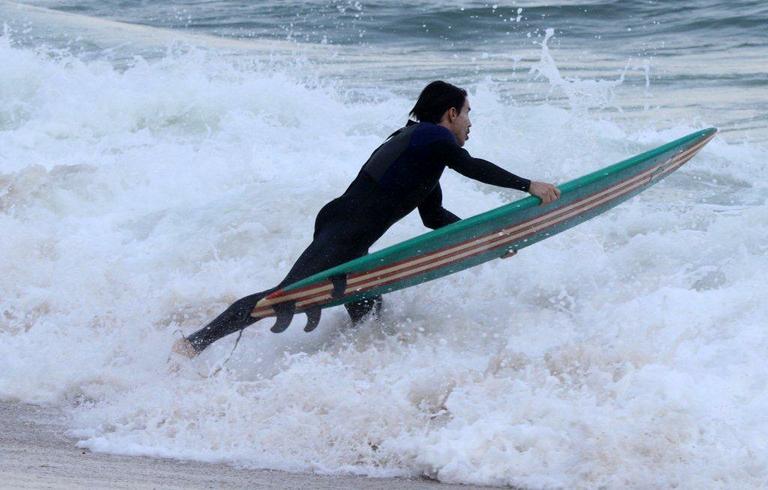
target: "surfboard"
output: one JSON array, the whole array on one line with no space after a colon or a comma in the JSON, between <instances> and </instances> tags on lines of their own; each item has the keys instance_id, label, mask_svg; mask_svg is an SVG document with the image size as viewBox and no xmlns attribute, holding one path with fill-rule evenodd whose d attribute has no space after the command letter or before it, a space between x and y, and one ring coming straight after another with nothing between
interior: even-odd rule
<instances>
[{"instance_id":1,"label":"surfboard","mask_svg":"<svg viewBox=\"0 0 768 490\"><path fill-rule=\"evenodd\" d=\"M531 196L435 230L329 269L289 285L268 295L257 303L251 313L253 318L278 317L272 332L280 332L287 328L295 313L305 312L308 318L305 330L312 331L319 322L321 309L371 297L409 287L463 270L497 258L509 257L521 249L569 229L610 209L648 188L685 164L716 135L716 127L698 131L663 145L560 185L561 198L543 206L538 198Z\"/></svg>"}]
</instances>

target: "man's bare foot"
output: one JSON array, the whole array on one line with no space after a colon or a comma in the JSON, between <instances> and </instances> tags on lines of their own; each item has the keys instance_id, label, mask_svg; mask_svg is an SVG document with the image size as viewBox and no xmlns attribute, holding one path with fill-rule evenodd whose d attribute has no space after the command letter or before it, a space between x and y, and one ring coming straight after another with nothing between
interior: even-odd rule
<instances>
[{"instance_id":1,"label":"man's bare foot","mask_svg":"<svg viewBox=\"0 0 768 490\"><path fill-rule=\"evenodd\" d=\"M181 356L191 359L197 356L198 352L194 348L193 346L186 338L182 337L176 341L172 347L172 352Z\"/></svg>"},{"instance_id":2,"label":"man's bare foot","mask_svg":"<svg viewBox=\"0 0 768 490\"><path fill-rule=\"evenodd\" d=\"M169 373L174 374L181 372L183 366L187 364L186 360L194 358L198 353L185 337L180 338L173 344L170 355L167 361L167 368Z\"/></svg>"}]
</instances>

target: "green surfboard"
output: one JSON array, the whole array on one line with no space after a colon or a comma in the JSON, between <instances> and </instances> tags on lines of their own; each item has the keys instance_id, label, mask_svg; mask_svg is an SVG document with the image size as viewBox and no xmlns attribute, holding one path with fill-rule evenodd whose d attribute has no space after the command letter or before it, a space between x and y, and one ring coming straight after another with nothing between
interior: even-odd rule
<instances>
[{"instance_id":1,"label":"green surfboard","mask_svg":"<svg viewBox=\"0 0 768 490\"><path fill-rule=\"evenodd\" d=\"M313 330L319 321L321 309L402 289L466 269L493 259L513 255L516 251L566 230L602 213L648 188L690 160L717 132L709 127L558 186L561 192L560 199L543 206L538 198L531 196L441 228L318 273L272 293L258 302L250 315L256 318L278 316L273 331L278 332L286 329L295 313L304 312L308 315L307 331Z\"/></svg>"}]
</instances>

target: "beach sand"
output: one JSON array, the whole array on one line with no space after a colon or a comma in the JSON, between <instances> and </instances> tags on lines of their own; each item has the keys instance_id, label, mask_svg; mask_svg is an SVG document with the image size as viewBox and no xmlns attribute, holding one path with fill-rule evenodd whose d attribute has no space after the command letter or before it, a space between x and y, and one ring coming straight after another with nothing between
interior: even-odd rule
<instances>
[{"instance_id":1,"label":"beach sand","mask_svg":"<svg viewBox=\"0 0 768 490\"><path fill-rule=\"evenodd\" d=\"M76 440L65 436L64 416L57 409L14 402L0 402L0 488L211 488L254 488L371 489L399 488L406 489L467 489L479 487L443 484L431 481L387 478L368 478L353 476L331 476L290 473L279 471L241 469L227 465L175 460L125 456L97 453L76 447Z\"/></svg>"}]
</instances>

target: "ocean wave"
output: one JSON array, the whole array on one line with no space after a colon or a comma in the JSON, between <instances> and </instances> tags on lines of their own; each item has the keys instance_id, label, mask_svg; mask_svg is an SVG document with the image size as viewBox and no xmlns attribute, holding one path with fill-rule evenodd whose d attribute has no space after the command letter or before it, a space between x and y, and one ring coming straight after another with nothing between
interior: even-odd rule
<instances>
[{"instance_id":1,"label":"ocean wave","mask_svg":"<svg viewBox=\"0 0 768 490\"><path fill-rule=\"evenodd\" d=\"M758 487L766 478L766 305L768 187L754 176L765 174L768 151L762 143L718 137L669 179L605 215L526 250L510 261L495 262L387 296L383 317L351 330L341 309L331 310L311 336L295 328L276 336L257 325L247 329L232 357L233 338L222 340L175 377L166 372L166 358L173 339L198 328L236 298L275 284L308 242L317 210L344 189L372 150L404 121L419 86L402 91L394 83L363 86L365 97L351 91L319 63L190 48L121 62L71 52L15 45L7 36L0 40L0 56L8 69L0 72L0 236L0 398L64 405L81 446L107 452L231 462L255 467L331 473L425 476L444 481L532 487ZM526 177L561 182L678 137L709 123L689 116L660 123L620 111L629 81L616 76L607 83L563 73L547 43L537 47L538 84L553 95L522 101L507 81L481 76L468 85L473 104L473 132L467 149ZM446 206L464 218L521 196L446 173L443 182ZM394 227L377 248L422 233L423 225L412 215ZM640 68L640 91L655 89ZM580 95L597 84L592 101Z\"/></svg>"}]
</instances>

